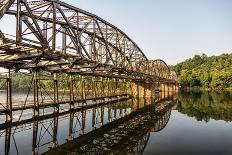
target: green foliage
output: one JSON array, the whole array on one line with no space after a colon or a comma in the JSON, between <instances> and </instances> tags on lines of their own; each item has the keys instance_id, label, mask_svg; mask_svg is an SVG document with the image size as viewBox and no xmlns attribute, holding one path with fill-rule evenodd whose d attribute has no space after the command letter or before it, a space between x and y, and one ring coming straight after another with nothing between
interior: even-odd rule
<instances>
[{"instance_id":1,"label":"green foliage","mask_svg":"<svg viewBox=\"0 0 232 155\"><path fill-rule=\"evenodd\" d=\"M85 90L92 90L93 85L95 89L100 92L101 89L108 89L108 86L109 87L116 90L117 89L122 90L130 87L130 83L127 81L125 81L117 79L113 82L112 78L110 83L106 78L96 77L93 80L91 76L85 76L81 77L81 76L77 74L78 75L72 75L72 82L74 91L81 91L82 87L85 87ZM17 73L12 73L11 82L12 80L12 90L15 91L28 91L30 87L32 91L34 86L33 81L33 74L19 72ZM55 87L54 79L53 75L44 73L43 74L42 72L37 74L38 83L39 91L54 91L54 85ZM70 89L70 76L66 74L58 74L57 77L58 91L69 91ZM6 82L7 74L3 75L0 75L0 90L6 90Z\"/></svg>"},{"instance_id":2,"label":"green foliage","mask_svg":"<svg viewBox=\"0 0 232 155\"><path fill-rule=\"evenodd\" d=\"M203 55L195 55L193 58L185 60L186 61L176 64L178 65L172 66L173 71L174 70L175 70L180 81L184 86L192 87L196 86L205 88L222 89L229 88L227 89L232 89L232 54L224 54L217 56L213 56L209 57L205 54L201 54Z\"/></svg>"},{"instance_id":3,"label":"green foliage","mask_svg":"<svg viewBox=\"0 0 232 155\"><path fill-rule=\"evenodd\" d=\"M33 77L29 76L28 76L22 73L16 73L12 74L12 88L14 89L18 89L16 88L21 89L26 89L30 87L30 84L32 79L31 78Z\"/></svg>"},{"instance_id":4,"label":"green foliage","mask_svg":"<svg viewBox=\"0 0 232 155\"><path fill-rule=\"evenodd\" d=\"M207 122L211 119L228 121L232 122L232 106L231 102L232 98L232 93L228 92L220 92L210 91L212 92L204 91L200 91L196 92L192 91L188 92L187 91L183 91L179 97L179 101L180 101L178 105L177 110L189 116L194 117L198 120L201 121L203 120Z\"/></svg>"}]
</instances>

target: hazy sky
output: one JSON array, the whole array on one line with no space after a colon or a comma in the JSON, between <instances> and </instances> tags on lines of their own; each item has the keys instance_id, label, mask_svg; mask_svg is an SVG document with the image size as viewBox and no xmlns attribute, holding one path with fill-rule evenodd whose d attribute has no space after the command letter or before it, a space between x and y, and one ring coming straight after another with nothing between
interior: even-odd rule
<instances>
[{"instance_id":1,"label":"hazy sky","mask_svg":"<svg viewBox=\"0 0 232 155\"><path fill-rule=\"evenodd\" d=\"M85 10L93 13L108 21L119 28L132 38L139 46L148 57L150 59L155 59L160 58L164 60L169 64L174 64L192 56L196 54L206 53L208 55L217 55L224 52L231 53L232 51L232 0L63 0L63 1Z\"/></svg>"}]
</instances>

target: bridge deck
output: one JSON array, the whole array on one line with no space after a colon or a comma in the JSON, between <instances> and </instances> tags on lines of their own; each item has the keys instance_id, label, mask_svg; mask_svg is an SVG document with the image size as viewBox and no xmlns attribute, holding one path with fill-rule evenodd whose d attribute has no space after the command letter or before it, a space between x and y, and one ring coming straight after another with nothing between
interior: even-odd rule
<instances>
[{"instance_id":1,"label":"bridge deck","mask_svg":"<svg viewBox=\"0 0 232 155\"><path fill-rule=\"evenodd\" d=\"M59 116L67 114L71 112L77 112L83 110L89 109L95 107L99 107L104 105L116 103L122 101L124 101L132 98L129 96L122 96L122 97L115 99L113 99L106 101L99 102L98 104L88 104L83 106L72 108L74 109L67 109L67 111L64 111L56 113L51 113L39 115L35 117L23 119L17 120L12 122L8 122L1 124L0 125L0 130L9 127L18 126L22 124L28 123L36 121L39 121L47 119L52 118L55 116Z\"/></svg>"},{"instance_id":2,"label":"bridge deck","mask_svg":"<svg viewBox=\"0 0 232 155\"><path fill-rule=\"evenodd\" d=\"M115 95L102 97L98 97L94 98L95 97L84 99L80 99L72 101L65 101L56 103L52 102L43 102L43 103L39 105L39 109L47 108L52 107L58 106L64 104L69 104L84 103L79 107L85 107L90 105L92 104L87 104L88 99L89 100L91 101L104 100L103 102L110 100L110 101L120 99L124 97L130 97L130 95L126 94L122 94L120 95ZM21 103L17 103L13 104L12 111L24 110L31 109L35 109L38 107L33 104L35 103L29 103L31 102L25 104ZM7 111L6 109L2 108L0 108L0 114L2 113L6 113ZM94 104L100 104L101 102L99 103L91 103Z\"/></svg>"}]
</instances>

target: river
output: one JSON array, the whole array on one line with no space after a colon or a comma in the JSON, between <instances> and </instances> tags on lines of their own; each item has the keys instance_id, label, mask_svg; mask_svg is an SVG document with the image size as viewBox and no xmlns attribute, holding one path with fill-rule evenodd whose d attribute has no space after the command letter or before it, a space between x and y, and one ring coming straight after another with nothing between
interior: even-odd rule
<instances>
[{"instance_id":1,"label":"river","mask_svg":"<svg viewBox=\"0 0 232 155\"><path fill-rule=\"evenodd\" d=\"M158 97L154 99L125 99L112 103L79 111L69 112L56 116L37 119L21 124L4 127L0 125L0 155L11 154L17 154L21 155L34 154L55 154L57 155L68 154L133 154L182 155L208 155L232 155L232 93L224 92L219 93L215 92L181 92L177 95L162 98Z\"/></svg>"}]
</instances>

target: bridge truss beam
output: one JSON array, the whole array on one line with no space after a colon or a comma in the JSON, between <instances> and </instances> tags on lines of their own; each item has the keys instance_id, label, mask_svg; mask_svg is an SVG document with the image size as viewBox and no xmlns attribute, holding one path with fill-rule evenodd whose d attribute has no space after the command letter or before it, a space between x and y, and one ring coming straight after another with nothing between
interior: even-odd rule
<instances>
[{"instance_id":1,"label":"bridge truss beam","mask_svg":"<svg viewBox=\"0 0 232 155\"><path fill-rule=\"evenodd\" d=\"M113 25L95 15L57 0L31 1L19 0L8 8L11 3L6 0L2 0L4 15L15 23L11 32L16 32L9 35L1 28L1 38L0 51L1 49L0 66L14 69L17 71L21 69L53 72L64 72L68 74L74 73L81 74L88 74L104 76L117 75L121 77L133 78L143 80L166 80L173 81L169 68L165 62L160 60L149 61L140 48L122 31Z\"/></svg>"}]
</instances>

